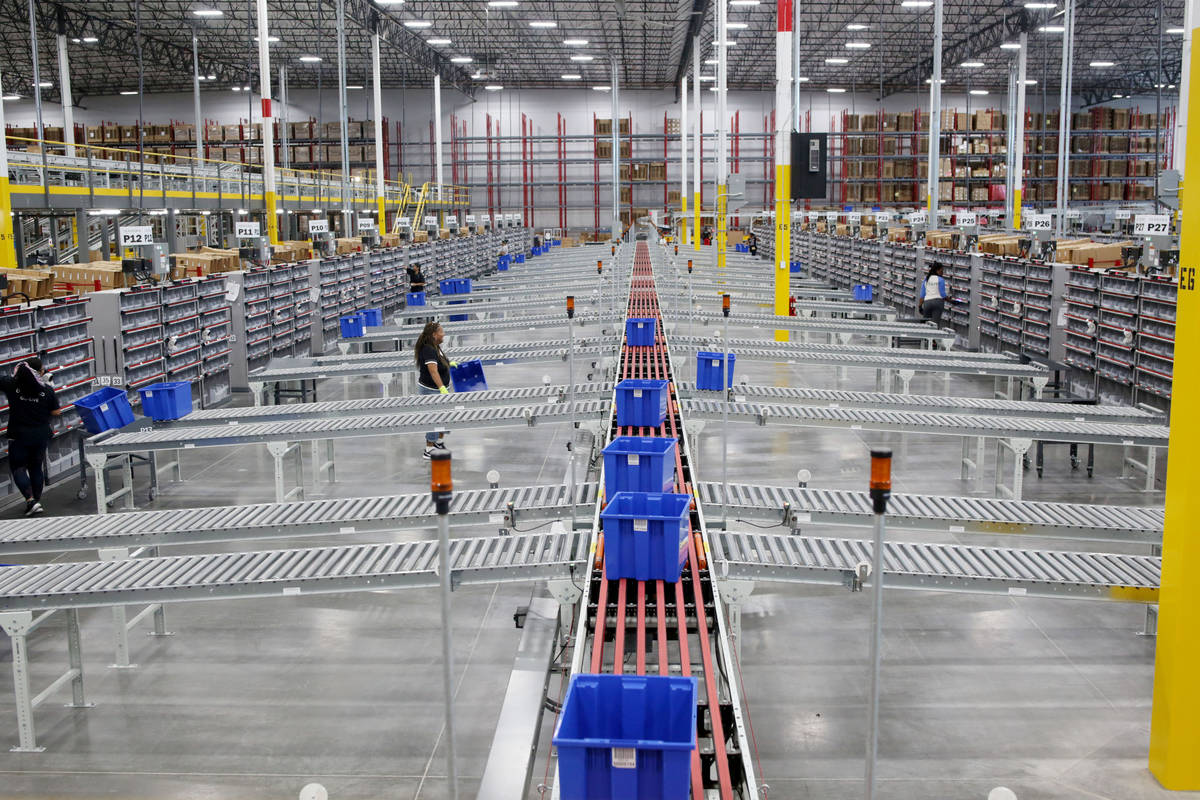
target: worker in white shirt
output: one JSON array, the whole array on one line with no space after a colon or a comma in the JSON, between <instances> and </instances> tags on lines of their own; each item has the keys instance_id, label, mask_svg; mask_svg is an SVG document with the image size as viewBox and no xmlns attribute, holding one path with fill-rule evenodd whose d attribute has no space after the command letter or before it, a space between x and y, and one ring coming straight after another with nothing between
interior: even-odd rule
<instances>
[{"instance_id":1,"label":"worker in white shirt","mask_svg":"<svg viewBox=\"0 0 1200 800\"><path fill-rule=\"evenodd\" d=\"M948 297L946 282L942 274L944 268L938 264L934 264L930 268L920 290L918 309L924 319L939 323Z\"/></svg>"},{"instance_id":2,"label":"worker in white shirt","mask_svg":"<svg viewBox=\"0 0 1200 800\"><path fill-rule=\"evenodd\" d=\"M502 257L509 255L509 251L507 239L503 239L499 251L499 256Z\"/></svg>"}]
</instances>

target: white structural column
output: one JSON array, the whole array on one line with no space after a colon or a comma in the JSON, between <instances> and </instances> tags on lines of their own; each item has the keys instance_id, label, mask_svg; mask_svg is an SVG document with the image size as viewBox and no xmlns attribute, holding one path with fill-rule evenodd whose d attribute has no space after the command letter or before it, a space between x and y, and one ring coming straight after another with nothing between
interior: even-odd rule
<instances>
[{"instance_id":1,"label":"white structural column","mask_svg":"<svg viewBox=\"0 0 1200 800\"><path fill-rule=\"evenodd\" d=\"M716 105L717 157L716 181L717 185L716 210L717 248L717 268L724 271L726 264L727 233L728 175L727 139L728 135L727 102L728 42L727 20L728 0L716 0L717 39L717 100Z\"/></svg>"},{"instance_id":2,"label":"white structural column","mask_svg":"<svg viewBox=\"0 0 1200 800\"><path fill-rule=\"evenodd\" d=\"M439 201L443 199L442 194L444 182L444 169L442 135L441 79L439 74L433 75L434 107L435 167L436 171L435 178L437 186L437 196Z\"/></svg>"},{"instance_id":3,"label":"white structural column","mask_svg":"<svg viewBox=\"0 0 1200 800\"><path fill-rule=\"evenodd\" d=\"M1063 22L1062 58L1060 82L1059 129L1056 191L1056 231L1061 236L1066 229L1065 214L1069 200L1069 151L1072 110L1071 97L1071 88L1073 68L1074 22L1074 0L1066 0Z\"/></svg>"},{"instance_id":4,"label":"white structural column","mask_svg":"<svg viewBox=\"0 0 1200 800\"><path fill-rule=\"evenodd\" d=\"M380 35L376 30L372 35L372 53L375 155L375 181L378 223L378 230L381 234L387 230L386 221L383 130Z\"/></svg>"},{"instance_id":5,"label":"white structural column","mask_svg":"<svg viewBox=\"0 0 1200 800\"><path fill-rule=\"evenodd\" d=\"M688 124L688 79L686 75L681 80L681 107L680 128L681 150L681 170L680 175L681 187L680 196L681 206L680 221L681 244L687 245L688 239L688 139L689 135Z\"/></svg>"},{"instance_id":6,"label":"white structural column","mask_svg":"<svg viewBox=\"0 0 1200 800\"><path fill-rule=\"evenodd\" d=\"M263 138L262 157L264 196L264 207L270 244L279 244L279 221L277 211L273 120L271 101L271 77L270 68L267 0L257 0L257 23L259 43L260 90L262 101L262 134Z\"/></svg>"},{"instance_id":7,"label":"white structural column","mask_svg":"<svg viewBox=\"0 0 1200 800\"><path fill-rule=\"evenodd\" d=\"M201 111L200 80L198 53L198 36L193 28L192 37L193 71L193 94L195 135L197 148L196 157L202 160L205 156L204 133L204 122Z\"/></svg>"},{"instance_id":8,"label":"white structural column","mask_svg":"<svg viewBox=\"0 0 1200 800\"><path fill-rule=\"evenodd\" d=\"M934 11L934 46L930 96L928 185L927 190L927 207L929 214L928 224L931 229L936 228L939 202L941 111L942 66L944 0L935 0Z\"/></svg>"},{"instance_id":9,"label":"white structural column","mask_svg":"<svg viewBox=\"0 0 1200 800\"><path fill-rule=\"evenodd\" d=\"M1184 12L1184 32L1182 46L1182 55L1179 87L1179 97L1177 107L1172 166L1182 174L1186 161L1186 138L1188 110L1188 95L1190 83L1189 66L1191 62L1191 51L1193 43L1193 29L1200 24L1200 0L1186 0Z\"/></svg>"},{"instance_id":10,"label":"white structural column","mask_svg":"<svg viewBox=\"0 0 1200 800\"><path fill-rule=\"evenodd\" d=\"M75 156L73 108L68 51L67 46L67 37L64 33L60 32L57 37L58 58L60 81L60 94L62 102L64 125L64 141L66 145L66 156Z\"/></svg>"},{"instance_id":11,"label":"white structural column","mask_svg":"<svg viewBox=\"0 0 1200 800\"><path fill-rule=\"evenodd\" d=\"M340 179L342 204L343 236L354 236L353 223L353 212L349 195L349 165L348 120L349 113L347 92L346 35L345 0L337 0L338 89L339 103L340 137L342 170Z\"/></svg>"},{"instance_id":12,"label":"white structural column","mask_svg":"<svg viewBox=\"0 0 1200 800\"><path fill-rule=\"evenodd\" d=\"M619 155L619 66L615 57L610 57L611 75L611 113L612 161L611 165L612 173L612 239L619 239L622 234L619 209L620 202ZM633 225L634 221L631 216L630 224Z\"/></svg>"},{"instance_id":13,"label":"white structural column","mask_svg":"<svg viewBox=\"0 0 1200 800\"><path fill-rule=\"evenodd\" d=\"M1019 37L1020 50L1018 51L1016 77L1016 112L1012 121L1013 139L1009 148L1013 155L1012 179L1013 183L1011 218L1014 230L1020 231L1022 227L1022 210L1024 182L1025 130L1027 63L1028 37L1027 33L1022 32Z\"/></svg>"},{"instance_id":14,"label":"white structural column","mask_svg":"<svg viewBox=\"0 0 1200 800\"><path fill-rule=\"evenodd\" d=\"M793 7L792 0L777 0L776 69L776 106L775 110L776 130L775 155L775 245L774 312L776 316L789 316L791 244L791 183L792 69ZM776 341L789 341L788 330L775 330Z\"/></svg>"},{"instance_id":15,"label":"white structural column","mask_svg":"<svg viewBox=\"0 0 1200 800\"><path fill-rule=\"evenodd\" d=\"M693 172L692 176L693 196L693 248L697 253L701 247L700 233L702 229L701 221L702 201L701 167L703 154L703 147L701 125L701 100L700 45L699 37L693 37L693 105L691 126L693 133Z\"/></svg>"}]
</instances>

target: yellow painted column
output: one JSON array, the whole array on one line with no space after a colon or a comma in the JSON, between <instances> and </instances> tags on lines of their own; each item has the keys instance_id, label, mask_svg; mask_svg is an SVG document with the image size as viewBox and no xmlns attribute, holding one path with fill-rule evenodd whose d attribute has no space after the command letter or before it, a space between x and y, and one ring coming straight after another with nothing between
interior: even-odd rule
<instances>
[{"instance_id":1,"label":"yellow painted column","mask_svg":"<svg viewBox=\"0 0 1200 800\"><path fill-rule=\"evenodd\" d=\"M1193 225L1182 228L1178 281L1175 356L1169 440L1170 466L1167 477L1166 510L1164 530L1149 757L1149 769L1166 789L1178 791L1200 791L1200 630L1200 537L1195 534L1196 521L1200 518L1200 492L1195 491L1200 472L1194 476L1192 459L1200 445L1200 422L1194 413L1194 404L1200 402L1200 297L1197 293L1200 268L1200 229ZM1193 215L1200 206L1200 180L1185 180L1180 189L1181 207ZM1200 164L1200 125L1187 126L1186 162ZM1193 48L1189 72L1189 87L1200 85L1200 52Z\"/></svg>"},{"instance_id":2,"label":"yellow painted column","mask_svg":"<svg viewBox=\"0 0 1200 800\"><path fill-rule=\"evenodd\" d=\"M688 242L688 218L687 220L688 204L686 195L681 194L681 234L680 243L686 246Z\"/></svg>"},{"instance_id":3,"label":"yellow painted column","mask_svg":"<svg viewBox=\"0 0 1200 800\"><path fill-rule=\"evenodd\" d=\"M790 199L791 169L790 164L776 164L775 239L775 259L776 265L774 285L774 315L787 317L789 313L791 253L791 203ZM774 335L775 341L789 341L789 331L777 329Z\"/></svg>"},{"instance_id":4,"label":"yellow painted column","mask_svg":"<svg viewBox=\"0 0 1200 800\"><path fill-rule=\"evenodd\" d=\"M723 272L726 267L727 237L727 211L728 189L727 184L722 183L717 186L717 218L716 222L717 232L717 269Z\"/></svg>"},{"instance_id":5,"label":"yellow painted column","mask_svg":"<svg viewBox=\"0 0 1200 800\"><path fill-rule=\"evenodd\" d=\"M9 176L7 142L6 137L0 135L0 267L9 268L16 268L17 263L13 225L11 194ZM0 131L5 130L4 103L0 100Z\"/></svg>"},{"instance_id":6,"label":"yellow painted column","mask_svg":"<svg viewBox=\"0 0 1200 800\"><path fill-rule=\"evenodd\" d=\"M1016 232L1022 230L1022 203L1023 193L1021 188L1014 189L1013 206L1013 228Z\"/></svg>"}]
</instances>

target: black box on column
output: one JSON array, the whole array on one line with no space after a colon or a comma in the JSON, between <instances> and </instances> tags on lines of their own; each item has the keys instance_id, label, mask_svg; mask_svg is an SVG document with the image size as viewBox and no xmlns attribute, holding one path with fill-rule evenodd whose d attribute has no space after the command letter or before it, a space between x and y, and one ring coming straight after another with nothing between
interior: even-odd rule
<instances>
[{"instance_id":1,"label":"black box on column","mask_svg":"<svg viewBox=\"0 0 1200 800\"><path fill-rule=\"evenodd\" d=\"M827 195L827 163L828 133L791 133L791 157L792 161L791 188L791 200L816 199L825 199Z\"/></svg>"}]
</instances>

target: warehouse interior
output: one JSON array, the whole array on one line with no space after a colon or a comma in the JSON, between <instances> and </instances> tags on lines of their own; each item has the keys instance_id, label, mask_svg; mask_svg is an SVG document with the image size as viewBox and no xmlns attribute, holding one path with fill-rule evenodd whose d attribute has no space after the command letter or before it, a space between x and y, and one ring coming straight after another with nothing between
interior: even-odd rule
<instances>
[{"instance_id":1,"label":"warehouse interior","mask_svg":"<svg viewBox=\"0 0 1200 800\"><path fill-rule=\"evenodd\" d=\"M9 0L0 18L0 420L0 798L410 798L414 800L1106 799L1200 797L1199 545L1187 448L1200 433L1187 409L1200 369L1185 351L1200 339L1195 279L1200 233L1181 227L1200 126L1187 127L1200 0L869 0L845 4L774 0Z\"/></svg>"}]
</instances>

